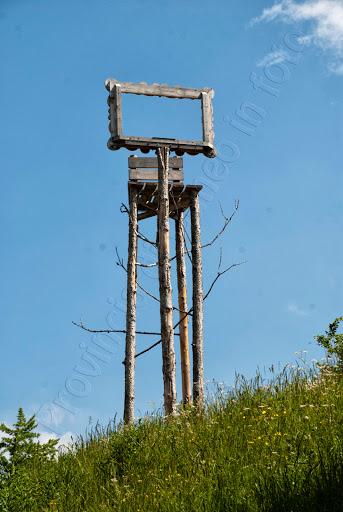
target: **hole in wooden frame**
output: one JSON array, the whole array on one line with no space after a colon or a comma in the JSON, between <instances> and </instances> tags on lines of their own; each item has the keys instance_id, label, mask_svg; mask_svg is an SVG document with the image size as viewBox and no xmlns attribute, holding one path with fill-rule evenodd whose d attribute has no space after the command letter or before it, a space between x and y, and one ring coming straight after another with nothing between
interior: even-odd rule
<instances>
[{"instance_id":1,"label":"hole in wooden frame","mask_svg":"<svg viewBox=\"0 0 343 512\"><path fill-rule=\"evenodd\" d=\"M107 79L105 85L110 94L108 99L110 124L109 125L111 136L108 142L109 149L116 150L123 147L131 151L139 148L143 153L147 153L151 150L155 150L159 147L168 147L178 155L186 153L193 155L201 153L208 157L212 158L217 154L213 144L214 135L213 126L213 116L212 99L214 95L214 91L210 88L199 89L185 88L178 86L170 87L165 84L161 85L157 84L149 85L143 82L139 84L127 82L119 82L113 79ZM202 111L202 130L203 136L201 141L185 140L151 137L152 138L123 134L122 111L122 104L121 97L122 93L150 96L156 96L170 98L200 100Z\"/></svg>"}]
</instances>

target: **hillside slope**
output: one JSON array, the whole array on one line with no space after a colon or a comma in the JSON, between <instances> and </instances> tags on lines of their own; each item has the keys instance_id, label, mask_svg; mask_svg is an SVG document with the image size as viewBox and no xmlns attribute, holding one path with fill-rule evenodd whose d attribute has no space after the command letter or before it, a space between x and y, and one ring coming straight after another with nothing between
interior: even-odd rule
<instances>
[{"instance_id":1,"label":"hillside slope","mask_svg":"<svg viewBox=\"0 0 343 512\"><path fill-rule=\"evenodd\" d=\"M343 455L342 451L343 423L343 377L334 363L308 366L302 358L297 366L287 367L266 387L259 375L249 382L238 376L234 390L218 383L203 412L190 408L167 420L158 414L138 419L133 426L111 425L105 429L99 427L76 441L72 448L61 453L57 460L31 465L17 472L0 491L0 512L43 512L159 511L212 512L228 511L253 512L343 511Z\"/></svg>"}]
</instances>

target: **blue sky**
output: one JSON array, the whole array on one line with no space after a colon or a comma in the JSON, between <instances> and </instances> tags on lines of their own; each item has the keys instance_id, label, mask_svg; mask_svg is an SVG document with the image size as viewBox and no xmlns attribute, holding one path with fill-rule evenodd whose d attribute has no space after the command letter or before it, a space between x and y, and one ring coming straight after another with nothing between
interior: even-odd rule
<instances>
[{"instance_id":1,"label":"blue sky","mask_svg":"<svg viewBox=\"0 0 343 512\"><path fill-rule=\"evenodd\" d=\"M125 274L115 263L115 246L125 259L127 247L127 218L118 211L122 202L127 202L127 150L112 152L107 149L108 127L105 79L213 88L215 142L220 154L214 161L201 156L184 156L185 183L202 183L202 239L208 242L223 226L219 202L227 216L233 212L235 199L240 199L239 211L223 234L223 267L248 260L222 277L205 303L205 379L233 384L235 371L250 377L259 369L295 361L295 351L308 350L307 359L324 357L312 338L342 313L342 227L343 85L343 1L269 2L265 0L199 1L154 1L42 1L2 0L0 7L1 82L1 186L2 356L0 420L12 424L21 405L28 416L41 410L40 432L54 430L67 439L69 433L84 433L90 418L104 422L123 413L124 335L100 340L110 344L112 352L101 352L90 335L71 324L81 318L87 327L98 330L109 325L125 328ZM201 123L198 102L125 96L123 126L130 134L199 138ZM161 346L137 359L136 386L136 416L161 405L162 394ZM137 328L156 331L159 327L158 304L145 296L139 296ZM107 357L83 383L76 381L77 369L96 348ZM204 250L204 291L216 275L220 243ZM236 113L246 101L258 106L260 115L249 112L259 123L257 127L240 120ZM156 269L139 273L140 283L157 294ZM139 258L149 263L156 260L149 248L140 243ZM281 46L294 61L272 55L272 45ZM275 91L271 93L252 84L252 73ZM232 119L255 131L249 136L230 124ZM154 238L155 223L147 220L141 229ZM154 340L137 336L137 349L144 349ZM181 392L179 353L176 340L179 399Z\"/></svg>"}]
</instances>

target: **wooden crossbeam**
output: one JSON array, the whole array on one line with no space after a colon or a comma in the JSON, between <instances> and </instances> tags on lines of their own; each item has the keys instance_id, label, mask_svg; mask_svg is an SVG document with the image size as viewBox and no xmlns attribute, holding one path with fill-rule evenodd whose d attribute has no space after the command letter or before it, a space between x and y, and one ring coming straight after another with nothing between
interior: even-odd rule
<instances>
[{"instance_id":1,"label":"wooden crossbeam","mask_svg":"<svg viewBox=\"0 0 343 512\"><path fill-rule=\"evenodd\" d=\"M119 85L123 93L127 93L150 96L160 96L172 98L176 98L201 99L201 94L204 93L208 94L212 100L215 92L210 88L197 89L191 88L185 88L178 86L169 86L166 84L159 85L157 83L150 85L145 82L138 83L124 82L120 82L114 79L107 79L105 82L106 89L111 93L115 87Z\"/></svg>"},{"instance_id":2,"label":"wooden crossbeam","mask_svg":"<svg viewBox=\"0 0 343 512\"><path fill-rule=\"evenodd\" d=\"M145 168L154 169L158 169L158 159L153 157L138 157L134 155L128 158L128 164L130 169ZM183 158L179 157L171 157L169 163L169 169L183 169Z\"/></svg>"},{"instance_id":3,"label":"wooden crossbeam","mask_svg":"<svg viewBox=\"0 0 343 512\"><path fill-rule=\"evenodd\" d=\"M129 169L129 178L131 181L136 180L152 180L156 181L158 177L158 169ZM168 171L168 181L183 181L183 170L175 170L173 169Z\"/></svg>"}]
</instances>

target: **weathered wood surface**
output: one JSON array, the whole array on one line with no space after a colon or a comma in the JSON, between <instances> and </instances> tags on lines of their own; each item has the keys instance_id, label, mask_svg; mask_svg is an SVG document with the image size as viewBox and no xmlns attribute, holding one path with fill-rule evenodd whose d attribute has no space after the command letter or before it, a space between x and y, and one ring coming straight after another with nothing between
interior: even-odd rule
<instances>
[{"instance_id":1,"label":"weathered wood surface","mask_svg":"<svg viewBox=\"0 0 343 512\"><path fill-rule=\"evenodd\" d=\"M216 150L213 145L207 142L199 141L192 141L172 139L153 138L126 136L122 135L116 137L113 133L111 137L108 141L107 145L110 150L117 150L121 148L124 148L130 151L134 151L138 149L145 152L159 148L168 147L171 151L175 151L176 154L181 156L185 153L192 155L203 154L210 158L216 157Z\"/></svg>"},{"instance_id":2,"label":"weathered wood surface","mask_svg":"<svg viewBox=\"0 0 343 512\"><path fill-rule=\"evenodd\" d=\"M157 215L158 203L157 199L158 193L158 182L146 182L128 181L128 187L135 186L139 186L138 207L138 220L142 220ZM203 187L200 185L187 185L185 188L183 183L175 182L168 183L169 197L169 214L171 218L175 218L176 213L180 211L185 211L190 206L191 192L194 190L199 192Z\"/></svg>"},{"instance_id":3,"label":"weathered wood surface","mask_svg":"<svg viewBox=\"0 0 343 512\"><path fill-rule=\"evenodd\" d=\"M182 384L183 402L186 404L190 404L192 399L191 390L189 352L188 329L188 316L181 312L187 311L187 291L186 274L185 251L184 237L183 216L183 212L181 211L176 215L175 222L176 257L177 267L178 296L179 318L180 322L179 326L180 336L181 373L182 379Z\"/></svg>"},{"instance_id":4,"label":"weathered wood surface","mask_svg":"<svg viewBox=\"0 0 343 512\"><path fill-rule=\"evenodd\" d=\"M190 204L191 218L192 259L193 302L193 341L192 345L193 353L193 398L195 403L202 407L204 399L204 375L203 352L203 294L202 271L201 237L200 222L200 214L199 195L198 191L194 190L191 193L191 200Z\"/></svg>"},{"instance_id":5,"label":"weathered wood surface","mask_svg":"<svg viewBox=\"0 0 343 512\"><path fill-rule=\"evenodd\" d=\"M128 166L133 169L140 168L158 169L158 159L151 157L142 157L130 156L128 159ZM169 169L183 169L183 158L179 157L173 157L169 159Z\"/></svg>"},{"instance_id":6,"label":"weathered wood surface","mask_svg":"<svg viewBox=\"0 0 343 512\"><path fill-rule=\"evenodd\" d=\"M138 84L129 82L119 82L114 79L107 79L105 82L105 87L110 93L114 87L119 84L123 93L129 93L138 95L155 96L184 99L200 99L203 92L208 94L212 99L214 96L214 91L210 88L197 89L191 88L183 88L179 86L169 86L166 84L161 85L157 84L148 85L145 81Z\"/></svg>"},{"instance_id":7,"label":"weathered wood surface","mask_svg":"<svg viewBox=\"0 0 343 512\"><path fill-rule=\"evenodd\" d=\"M169 202L168 179L167 171L169 167L169 148L157 149L159 167L158 172L158 234L159 238L158 249L159 275L160 303L161 330L162 346L162 366L164 385L164 406L166 414L174 414L176 411L176 367L174 345L172 294L170 263L169 232Z\"/></svg>"},{"instance_id":8,"label":"weathered wood surface","mask_svg":"<svg viewBox=\"0 0 343 512\"><path fill-rule=\"evenodd\" d=\"M113 79L107 79L105 85L110 94L108 103L110 107L110 122L109 129L111 133L111 137L108 141L107 145L110 150L117 150L122 147L132 151L133 150L140 149L143 153L147 153L152 149L156 149L160 147L169 147L170 151L175 151L177 155L182 156L185 152L191 155L203 153L207 157L212 158L216 156L216 150L213 145L214 136L212 112L213 114L212 101L215 92L210 88L196 89L177 86L170 87L166 84L161 85L157 84L149 85L144 82L138 84L127 82L119 82ZM154 137L150 138L131 136L123 136L122 130L121 93L177 98L200 99L202 106L202 115L203 141L193 141Z\"/></svg>"},{"instance_id":9,"label":"weathered wood surface","mask_svg":"<svg viewBox=\"0 0 343 512\"><path fill-rule=\"evenodd\" d=\"M203 137L203 141L206 143L213 144L214 135L213 128L213 117L212 119L213 110L210 98L208 94L202 93L201 97L202 111L202 115Z\"/></svg>"},{"instance_id":10,"label":"weathered wood surface","mask_svg":"<svg viewBox=\"0 0 343 512\"><path fill-rule=\"evenodd\" d=\"M158 169L129 169L129 180L158 180ZM173 169L168 171L168 180L183 181L183 170L175 170Z\"/></svg>"},{"instance_id":11,"label":"weathered wood surface","mask_svg":"<svg viewBox=\"0 0 343 512\"><path fill-rule=\"evenodd\" d=\"M127 301L126 324L126 338L125 361L125 387L124 410L124 419L125 423L132 423L134 416L135 384L135 355L136 351L135 342L136 318L137 279L136 273L137 251L137 233L138 229L137 208L137 200L139 191L139 187L133 186L129 188L129 203L130 207L129 226L128 260L127 269Z\"/></svg>"},{"instance_id":12,"label":"weathered wood surface","mask_svg":"<svg viewBox=\"0 0 343 512\"><path fill-rule=\"evenodd\" d=\"M138 216L138 221L153 217L157 215L157 211L145 211L147 212L139 213Z\"/></svg>"},{"instance_id":13,"label":"weathered wood surface","mask_svg":"<svg viewBox=\"0 0 343 512\"><path fill-rule=\"evenodd\" d=\"M169 147L171 143L174 146L188 146L195 150L199 147L199 148L208 147L211 145L202 141L196 141L173 139L153 137L152 138L146 137L131 136L121 135L116 141L116 137L113 137L113 143L117 143L115 142L135 145L135 144L139 143L152 144L156 149L156 145L160 144L162 148L166 146Z\"/></svg>"},{"instance_id":14,"label":"weathered wood surface","mask_svg":"<svg viewBox=\"0 0 343 512\"><path fill-rule=\"evenodd\" d=\"M110 131L112 136L122 136L122 111L121 96L120 85L115 85L111 92L109 104L110 106Z\"/></svg>"}]
</instances>

